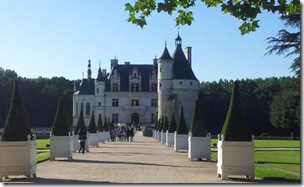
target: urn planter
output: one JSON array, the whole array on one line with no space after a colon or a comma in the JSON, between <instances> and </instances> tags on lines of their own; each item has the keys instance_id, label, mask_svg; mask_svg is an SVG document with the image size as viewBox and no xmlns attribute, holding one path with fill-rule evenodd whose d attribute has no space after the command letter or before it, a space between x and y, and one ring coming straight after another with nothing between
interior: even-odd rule
<instances>
[{"instance_id":1,"label":"urn planter","mask_svg":"<svg viewBox=\"0 0 304 187\"><path fill-rule=\"evenodd\" d=\"M252 141L226 141L224 140L224 136L222 134L222 137L218 136L218 140L217 147L218 151L217 174L218 177L221 177L221 179L224 179L231 175L245 175L246 177L247 178L254 179L255 166L254 163L254 147L255 147L253 138L252 137Z\"/></svg>"},{"instance_id":2,"label":"urn planter","mask_svg":"<svg viewBox=\"0 0 304 187\"><path fill-rule=\"evenodd\" d=\"M175 151L184 150L188 150L188 134L177 134L175 130L174 137L174 149Z\"/></svg>"},{"instance_id":3,"label":"urn planter","mask_svg":"<svg viewBox=\"0 0 304 187\"><path fill-rule=\"evenodd\" d=\"M31 141L29 136L27 141L0 141L0 178L2 182L3 177L8 178L9 176L24 175L28 178L32 178L31 177L35 178L36 176L36 141L34 140Z\"/></svg>"},{"instance_id":4,"label":"urn planter","mask_svg":"<svg viewBox=\"0 0 304 187\"><path fill-rule=\"evenodd\" d=\"M72 160L73 148L73 136L56 136L51 134L50 139L50 159L51 161L55 160L56 157L65 157L69 160Z\"/></svg>"},{"instance_id":5,"label":"urn planter","mask_svg":"<svg viewBox=\"0 0 304 187\"><path fill-rule=\"evenodd\" d=\"M89 133L88 138L88 144L89 146L100 147L98 146L99 140L98 133Z\"/></svg>"},{"instance_id":6,"label":"urn planter","mask_svg":"<svg viewBox=\"0 0 304 187\"><path fill-rule=\"evenodd\" d=\"M208 162L209 161L211 160L211 134L209 133L205 136L192 137L192 133L189 133L188 140L188 156L189 160L200 159L206 158Z\"/></svg>"},{"instance_id":7,"label":"urn planter","mask_svg":"<svg viewBox=\"0 0 304 187\"><path fill-rule=\"evenodd\" d=\"M169 133L167 129L166 136L166 146L168 146L169 147L174 146L174 133Z\"/></svg>"},{"instance_id":8,"label":"urn planter","mask_svg":"<svg viewBox=\"0 0 304 187\"><path fill-rule=\"evenodd\" d=\"M79 135L75 135L74 133L73 138L73 152L75 152L79 151L80 147L79 139ZM85 151L88 152L89 152L89 134L87 134L87 140L85 142Z\"/></svg>"}]
</instances>

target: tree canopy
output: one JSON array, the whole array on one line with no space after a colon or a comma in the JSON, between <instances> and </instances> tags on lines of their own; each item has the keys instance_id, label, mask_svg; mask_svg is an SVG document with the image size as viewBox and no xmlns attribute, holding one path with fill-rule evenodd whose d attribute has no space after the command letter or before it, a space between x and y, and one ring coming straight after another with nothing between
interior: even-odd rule
<instances>
[{"instance_id":1,"label":"tree canopy","mask_svg":"<svg viewBox=\"0 0 304 187\"><path fill-rule=\"evenodd\" d=\"M239 29L242 35L256 30L259 26L257 16L262 13L263 10L274 13L278 13L281 15L286 15L293 14L300 10L300 0L292 0L288 2L285 0L273 1L275 0L232 0L202 0L200 1L207 7L215 7L220 6L223 13L233 15L236 19L241 20L242 23ZM147 23L146 18L150 16L153 12L157 11L159 13L164 12L171 16L174 13L178 13L175 20L176 26L181 25L191 25L194 20L194 16L191 8L195 6L195 4L201 2L197 0L164 0L160 1L152 0L136 0L134 4L126 3L125 6L125 10L130 13L127 21L132 23L143 28Z\"/></svg>"}]
</instances>

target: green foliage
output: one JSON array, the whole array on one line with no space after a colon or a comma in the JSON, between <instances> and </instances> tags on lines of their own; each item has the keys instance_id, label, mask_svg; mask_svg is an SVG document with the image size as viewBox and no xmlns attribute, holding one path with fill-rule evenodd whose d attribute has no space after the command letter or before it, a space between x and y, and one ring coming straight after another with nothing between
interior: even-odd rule
<instances>
[{"instance_id":1,"label":"green foliage","mask_svg":"<svg viewBox=\"0 0 304 187\"><path fill-rule=\"evenodd\" d=\"M204 121L202 117L202 113L199 101L197 100L195 104L195 110L189 132L191 132L193 137L195 137L206 136L207 134L206 126Z\"/></svg>"},{"instance_id":2,"label":"green foliage","mask_svg":"<svg viewBox=\"0 0 304 187\"><path fill-rule=\"evenodd\" d=\"M31 136L30 138L32 139L32 135L24 105L21 97L17 80L14 80L13 91L10 104L10 107L7 119L4 127L3 132L1 139L3 141L26 141L28 140L27 136L29 135Z\"/></svg>"},{"instance_id":3,"label":"green foliage","mask_svg":"<svg viewBox=\"0 0 304 187\"><path fill-rule=\"evenodd\" d=\"M96 133L97 131L97 129L95 121L94 111L92 111L92 113L90 121L88 128L88 132L91 133Z\"/></svg>"},{"instance_id":4,"label":"green foliage","mask_svg":"<svg viewBox=\"0 0 304 187\"><path fill-rule=\"evenodd\" d=\"M169 127L169 123L166 115L165 118L164 123L162 131L165 132L167 131Z\"/></svg>"},{"instance_id":5,"label":"green foliage","mask_svg":"<svg viewBox=\"0 0 304 187\"><path fill-rule=\"evenodd\" d=\"M239 81L235 81L234 86L232 92L229 108L226 117L221 133L221 135L224 135L224 140L227 141L251 141L252 139L252 135L249 126L246 121L244 117L239 96Z\"/></svg>"},{"instance_id":6,"label":"green foliage","mask_svg":"<svg viewBox=\"0 0 304 187\"><path fill-rule=\"evenodd\" d=\"M109 128L107 118L105 117L104 119L105 123L104 121L104 125L103 128L104 126L104 131L107 132L109 131Z\"/></svg>"},{"instance_id":7,"label":"green foliage","mask_svg":"<svg viewBox=\"0 0 304 187\"><path fill-rule=\"evenodd\" d=\"M79 116L76 127L74 131L74 134L77 135L80 128L82 129L86 129L86 128L83 115L83 107L81 107L80 115Z\"/></svg>"},{"instance_id":8,"label":"green foliage","mask_svg":"<svg viewBox=\"0 0 304 187\"><path fill-rule=\"evenodd\" d=\"M290 68L295 74L299 79L300 77L300 70L301 66L300 59L300 50L301 42L300 35L301 35L300 31L301 21L300 16L300 12L296 12L295 14L286 15L281 17L282 22L283 21L285 26L288 26L297 30L296 32L289 32L285 29L280 30L277 35L279 37L268 37L267 39L269 46L267 47L268 51L265 55L272 55L270 54L274 53L277 55L284 55L284 57L289 57L295 55L297 55L296 56L292 62Z\"/></svg>"},{"instance_id":9,"label":"green foliage","mask_svg":"<svg viewBox=\"0 0 304 187\"><path fill-rule=\"evenodd\" d=\"M300 121L301 117L300 112L300 95L299 91L288 90L280 93L274 96L274 98L270 105L270 118L271 122L274 126L289 129L292 133L291 138L294 139L296 138L295 134L297 131L298 127L300 127Z\"/></svg>"},{"instance_id":10,"label":"green foliage","mask_svg":"<svg viewBox=\"0 0 304 187\"><path fill-rule=\"evenodd\" d=\"M176 133L179 134L188 134L188 130L185 120L184 116L183 107L181 107L180 117L179 118L179 122L176 129Z\"/></svg>"},{"instance_id":11,"label":"green foliage","mask_svg":"<svg viewBox=\"0 0 304 187\"><path fill-rule=\"evenodd\" d=\"M226 14L228 13L234 17L242 22L242 24L239 28L242 35L254 31L259 27L257 17L264 10L268 11L274 13L272 14L278 13L281 15L288 15L293 14L298 11L300 11L300 0L292 0L288 3L285 1L277 1L259 0L252 1L236 0L232 1L214 0L202 0L201 2L207 7L213 7L220 6L222 12ZM181 25L191 25L194 20L193 14L191 10L195 5L196 0L166 0L157 2L154 0L145 1L141 0L136 0L132 6L129 2L125 4L125 9L129 14L127 21L138 26L142 28L147 25L146 18L150 16L152 12L156 11L159 13L164 12L171 16L174 13L178 13L175 20L176 26Z\"/></svg>"},{"instance_id":12,"label":"green foliage","mask_svg":"<svg viewBox=\"0 0 304 187\"><path fill-rule=\"evenodd\" d=\"M97 129L99 132L103 132L103 127L101 114L99 114L97 125Z\"/></svg>"},{"instance_id":13,"label":"green foliage","mask_svg":"<svg viewBox=\"0 0 304 187\"><path fill-rule=\"evenodd\" d=\"M69 136L70 128L69 122L67 121L67 117L65 108L63 100L63 97L60 96L58 100L57 108L55 117L53 125L51 131L52 135L59 136Z\"/></svg>"},{"instance_id":14,"label":"green foliage","mask_svg":"<svg viewBox=\"0 0 304 187\"><path fill-rule=\"evenodd\" d=\"M173 112L172 118L169 124L168 131L170 133L174 133L175 132L177 128L177 124L175 118L175 113Z\"/></svg>"}]
</instances>

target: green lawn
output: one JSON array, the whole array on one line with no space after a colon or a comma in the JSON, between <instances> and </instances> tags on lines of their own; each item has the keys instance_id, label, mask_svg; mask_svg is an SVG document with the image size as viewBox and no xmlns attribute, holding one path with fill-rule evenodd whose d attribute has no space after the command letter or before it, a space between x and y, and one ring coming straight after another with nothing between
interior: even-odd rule
<instances>
[{"instance_id":1,"label":"green lawn","mask_svg":"<svg viewBox=\"0 0 304 187\"><path fill-rule=\"evenodd\" d=\"M50 154L49 149L50 148L46 146L49 145L49 139L37 139L36 142L36 149L37 147L36 156L36 162L39 163L49 159Z\"/></svg>"},{"instance_id":2,"label":"green lawn","mask_svg":"<svg viewBox=\"0 0 304 187\"><path fill-rule=\"evenodd\" d=\"M268 147L269 148L273 147L282 148L300 148L300 140L254 140L255 146L257 148L264 148ZM214 144L217 144L218 139L212 139L211 142L211 146L214 147L215 147Z\"/></svg>"}]
</instances>

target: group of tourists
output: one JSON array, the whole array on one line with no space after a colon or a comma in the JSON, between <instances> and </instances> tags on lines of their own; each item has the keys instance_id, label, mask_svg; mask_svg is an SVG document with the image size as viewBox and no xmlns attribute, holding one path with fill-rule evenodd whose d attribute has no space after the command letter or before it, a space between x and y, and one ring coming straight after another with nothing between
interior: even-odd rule
<instances>
[{"instance_id":1,"label":"group of tourists","mask_svg":"<svg viewBox=\"0 0 304 187\"><path fill-rule=\"evenodd\" d=\"M112 129L111 132L111 141L124 142L133 142L134 132L134 127L132 125L128 124L126 125L128 126L123 126L116 128Z\"/></svg>"}]
</instances>

